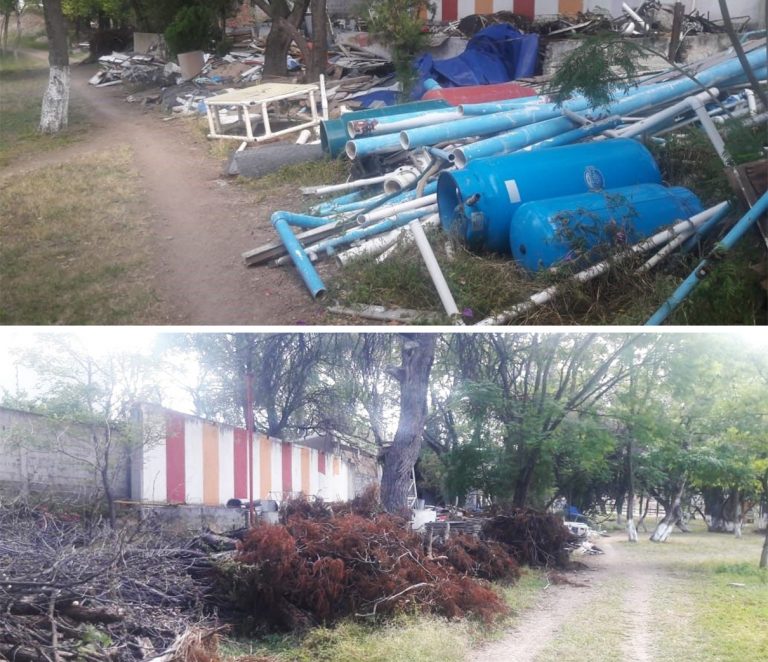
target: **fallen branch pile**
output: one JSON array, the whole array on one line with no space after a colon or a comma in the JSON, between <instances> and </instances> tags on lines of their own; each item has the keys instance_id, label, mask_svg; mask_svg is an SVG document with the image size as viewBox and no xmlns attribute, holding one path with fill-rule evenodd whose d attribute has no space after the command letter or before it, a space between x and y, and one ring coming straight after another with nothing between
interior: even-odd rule
<instances>
[{"instance_id":1,"label":"fallen branch pile","mask_svg":"<svg viewBox=\"0 0 768 662\"><path fill-rule=\"evenodd\" d=\"M289 517L285 525L254 527L238 547L233 563L222 564L222 586L229 597L243 612L277 627L299 629L321 622L327 623L348 615L371 617L409 609L440 614L452 618L471 614L488 621L506 612L507 608L496 593L477 579L481 566L487 576L502 576L512 580L517 574L517 566L511 559L490 563L489 557L504 550L482 547L485 561L475 563L466 547L458 569L451 561L459 556L456 552L432 557L426 555L421 537L409 531L404 520L386 514L369 517L347 514L316 521L296 515Z\"/></svg>"},{"instance_id":2,"label":"fallen branch pile","mask_svg":"<svg viewBox=\"0 0 768 662\"><path fill-rule=\"evenodd\" d=\"M158 655L167 660L173 659L163 655L192 624L206 625L208 619L204 616L205 587L194 578L202 578L210 574L211 564L208 554L160 533L135 528L114 532L103 526L87 527L77 521L67 521L39 510L16 506L0 508L0 638L0 656L19 662L43 660L125 660L148 659Z\"/></svg>"},{"instance_id":3,"label":"fallen branch pile","mask_svg":"<svg viewBox=\"0 0 768 662\"><path fill-rule=\"evenodd\" d=\"M576 539L565 526L559 516L529 508L515 508L491 518L483 525L483 534L486 539L493 540L503 544L520 564L533 567L540 566L557 566L564 567L568 563L569 545Z\"/></svg>"}]
</instances>

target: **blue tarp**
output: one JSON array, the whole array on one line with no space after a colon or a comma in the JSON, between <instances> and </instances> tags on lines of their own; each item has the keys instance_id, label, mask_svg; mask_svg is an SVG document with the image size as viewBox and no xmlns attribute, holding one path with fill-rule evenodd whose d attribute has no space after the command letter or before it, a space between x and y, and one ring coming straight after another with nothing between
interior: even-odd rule
<instances>
[{"instance_id":1,"label":"blue tarp","mask_svg":"<svg viewBox=\"0 0 768 662\"><path fill-rule=\"evenodd\" d=\"M419 74L420 83L417 87L419 96L423 93L421 82L427 78L434 78L442 87L458 87L502 83L533 75L536 69L539 37L535 34L523 34L508 24L497 24L488 27L475 34L470 40L464 53L456 57L442 60L435 60L428 54L421 56L416 63Z\"/></svg>"}]
</instances>

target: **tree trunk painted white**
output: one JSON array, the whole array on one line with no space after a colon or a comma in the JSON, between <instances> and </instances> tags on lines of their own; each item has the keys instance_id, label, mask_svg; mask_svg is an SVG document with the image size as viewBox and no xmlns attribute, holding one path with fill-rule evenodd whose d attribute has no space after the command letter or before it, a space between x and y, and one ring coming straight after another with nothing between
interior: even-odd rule
<instances>
[{"instance_id":1,"label":"tree trunk painted white","mask_svg":"<svg viewBox=\"0 0 768 662\"><path fill-rule=\"evenodd\" d=\"M626 531L627 529L628 542L632 542L634 543L638 542L638 535L636 527L635 528L634 518L629 518L627 522Z\"/></svg>"},{"instance_id":2,"label":"tree trunk painted white","mask_svg":"<svg viewBox=\"0 0 768 662\"><path fill-rule=\"evenodd\" d=\"M658 525L649 539L654 542L666 542L675 526L675 521L667 521L666 517Z\"/></svg>"},{"instance_id":3,"label":"tree trunk painted white","mask_svg":"<svg viewBox=\"0 0 768 662\"><path fill-rule=\"evenodd\" d=\"M43 133L52 134L58 132L67 127L68 119L68 111L70 87L70 66L63 66L51 65L48 85L43 99L39 129Z\"/></svg>"},{"instance_id":4,"label":"tree trunk painted white","mask_svg":"<svg viewBox=\"0 0 768 662\"><path fill-rule=\"evenodd\" d=\"M741 538L742 536L742 524L741 520L737 520L734 524L733 530L735 538Z\"/></svg>"}]
</instances>

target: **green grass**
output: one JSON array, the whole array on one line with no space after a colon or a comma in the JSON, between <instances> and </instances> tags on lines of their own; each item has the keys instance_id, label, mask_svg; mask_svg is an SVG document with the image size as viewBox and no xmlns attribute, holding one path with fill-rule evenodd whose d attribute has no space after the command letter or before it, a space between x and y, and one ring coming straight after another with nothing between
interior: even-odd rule
<instances>
[{"instance_id":1,"label":"green grass","mask_svg":"<svg viewBox=\"0 0 768 662\"><path fill-rule=\"evenodd\" d=\"M157 301L147 274L148 246L146 225L137 206L136 173L131 170L131 154L127 148L114 148L110 153L93 154L29 172L22 177L6 177L0 188L0 307L0 324L136 324L160 321Z\"/></svg>"},{"instance_id":2,"label":"green grass","mask_svg":"<svg viewBox=\"0 0 768 662\"><path fill-rule=\"evenodd\" d=\"M333 628L316 628L302 638L292 637L272 637L258 643L230 641L221 646L225 659L247 655L262 656L278 662L392 662L432 662L439 660L446 662L463 662L469 649L469 637L466 623L452 623L444 619L433 617L415 617L403 616L384 625L376 626L346 621Z\"/></svg>"},{"instance_id":3,"label":"green grass","mask_svg":"<svg viewBox=\"0 0 768 662\"><path fill-rule=\"evenodd\" d=\"M48 79L48 68L45 61L22 55L17 59L10 55L0 56L0 168L9 165L17 157L55 149L81 139L84 135L87 124L83 108L74 100L70 101L69 125L67 129L53 136L39 134L37 130L39 122L42 98Z\"/></svg>"}]
</instances>

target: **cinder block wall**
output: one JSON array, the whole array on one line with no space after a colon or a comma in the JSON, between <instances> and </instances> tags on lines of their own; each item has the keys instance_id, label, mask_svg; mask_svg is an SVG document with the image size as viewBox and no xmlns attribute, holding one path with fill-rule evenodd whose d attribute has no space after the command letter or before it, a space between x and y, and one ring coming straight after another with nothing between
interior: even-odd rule
<instances>
[{"instance_id":1,"label":"cinder block wall","mask_svg":"<svg viewBox=\"0 0 768 662\"><path fill-rule=\"evenodd\" d=\"M55 420L37 414L0 407L0 489L9 495L41 493L65 494L77 497L85 497L100 488L100 478L95 467L95 454L89 427L77 423ZM112 473L113 494L118 498L127 498L130 492L127 456L121 454L118 446Z\"/></svg>"}]
</instances>

